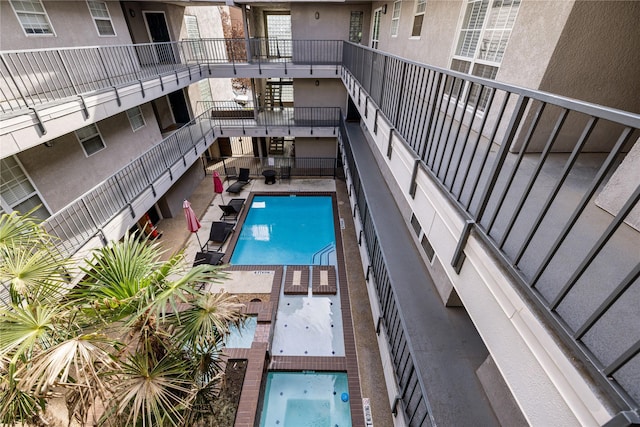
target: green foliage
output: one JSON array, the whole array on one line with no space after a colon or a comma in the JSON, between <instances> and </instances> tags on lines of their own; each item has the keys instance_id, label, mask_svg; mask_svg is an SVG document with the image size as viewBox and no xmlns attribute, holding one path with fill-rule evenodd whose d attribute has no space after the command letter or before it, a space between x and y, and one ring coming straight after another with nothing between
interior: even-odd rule
<instances>
[{"instance_id":1,"label":"green foliage","mask_svg":"<svg viewBox=\"0 0 640 427\"><path fill-rule=\"evenodd\" d=\"M217 267L203 265L191 269L185 264L183 255L179 254L166 261L160 261L161 247L131 234L96 251L74 271L68 259L61 258L55 248L55 243L32 217L15 214L0 216L0 280L8 289L10 297L0 309L0 422L9 424L34 422L56 394L64 393L70 415L83 424L91 418L98 419L98 425L173 426L191 425L195 418L207 415L202 402L215 398L221 377L220 345L231 324L239 324L245 318L228 294L200 294L201 283L220 281L225 277ZM82 272L83 280L73 288L68 281L75 271Z\"/></svg>"}]
</instances>

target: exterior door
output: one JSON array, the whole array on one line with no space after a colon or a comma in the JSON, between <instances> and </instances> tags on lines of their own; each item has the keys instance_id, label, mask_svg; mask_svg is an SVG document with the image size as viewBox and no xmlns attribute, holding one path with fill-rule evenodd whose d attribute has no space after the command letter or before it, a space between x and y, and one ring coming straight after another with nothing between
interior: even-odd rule
<instances>
[{"instance_id":1,"label":"exterior door","mask_svg":"<svg viewBox=\"0 0 640 427\"><path fill-rule=\"evenodd\" d=\"M371 46L373 49L377 49L379 40L380 28L380 23L382 11L382 8L379 8L374 11L372 27Z\"/></svg>"},{"instance_id":2,"label":"exterior door","mask_svg":"<svg viewBox=\"0 0 640 427\"><path fill-rule=\"evenodd\" d=\"M169 32L166 21L164 12L149 12L145 11L144 13L146 25L151 42L160 44L155 46L156 53L158 62L162 64L175 63L175 57L173 53L173 48Z\"/></svg>"},{"instance_id":3,"label":"exterior door","mask_svg":"<svg viewBox=\"0 0 640 427\"><path fill-rule=\"evenodd\" d=\"M189 123L190 119L189 111L187 105L184 94L182 89L181 89L171 93L167 95L168 97L170 105L175 121L176 125L183 125Z\"/></svg>"}]
</instances>

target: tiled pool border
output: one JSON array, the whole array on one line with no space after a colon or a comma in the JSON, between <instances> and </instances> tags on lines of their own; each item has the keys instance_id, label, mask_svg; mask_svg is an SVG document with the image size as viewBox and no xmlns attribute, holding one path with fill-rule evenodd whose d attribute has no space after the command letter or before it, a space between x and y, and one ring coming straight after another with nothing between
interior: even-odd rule
<instances>
[{"instance_id":1,"label":"tiled pool border","mask_svg":"<svg viewBox=\"0 0 640 427\"><path fill-rule=\"evenodd\" d=\"M269 302L249 302L244 311L248 314L258 314L258 323L254 340L250 349L226 349L227 360L240 359L248 360L242 392L235 422L235 427L255 427L260 405L260 393L267 371L300 371L304 370L346 372L351 403L352 427L365 427L354 334L349 297L342 238L336 194L332 192L305 192L301 193L275 192L258 192L249 194L244 207L237 220L236 228L229 241L223 262L228 263L239 236L240 229L255 196L331 196L336 240L336 257L340 299L345 351L345 357L289 356L280 356L270 355L269 344L272 338L273 330L283 279L283 266L246 266L227 266L226 271L275 271Z\"/></svg>"}]
</instances>

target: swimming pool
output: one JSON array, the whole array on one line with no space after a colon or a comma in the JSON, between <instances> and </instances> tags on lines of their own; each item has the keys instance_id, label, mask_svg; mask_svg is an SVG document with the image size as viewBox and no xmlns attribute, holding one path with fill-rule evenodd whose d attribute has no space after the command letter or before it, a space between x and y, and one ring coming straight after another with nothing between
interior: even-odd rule
<instances>
[{"instance_id":1,"label":"swimming pool","mask_svg":"<svg viewBox=\"0 0 640 427\"><path fill-rule=\"evenodd\" d=\"M326 264L332 259L331 252L335 253L335 237L332 198L328 196L255 196L245 219L230 261L231 265L313 265Z\"/></svg>"},{"instance_id":2,"label":"swimming pool","mask_svg":"<svg viewBox=\"0 0 640 427\"><path fill-rule=\"evenodd\" d=\"M231 326L229 334L225 337L224 344L227 348L250 348L252 344L257 326L257 316L248 316L245 320L241 327Z\"/></svg>"},{"instance_id":3,"label":"swimming pool","mask_svg":"<svg viewBox=\"0 0 640 427\"><path fill-rule=\"evenodd\" d=\"M348 389L347 374L339 372L268 372L267 377L263 407L261 416L260 427L314 427L318 426L341 427L351 427L350 403Z\"/></svg>"}]
</instances>

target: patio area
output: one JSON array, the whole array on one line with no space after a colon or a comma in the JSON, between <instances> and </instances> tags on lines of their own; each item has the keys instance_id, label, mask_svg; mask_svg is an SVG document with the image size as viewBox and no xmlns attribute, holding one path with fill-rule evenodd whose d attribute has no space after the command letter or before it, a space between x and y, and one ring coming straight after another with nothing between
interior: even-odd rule
<instances>
[{"instance_id":1,"label":"patio area","mask_svg":"<svg viewBox=\"0 0 640 427\"><path fill-rule=\"evenodd\" d=\"M346 187L342 179L294 179L279 181L274 185L266 185L263 179L253 179L240 194L214 194L211 175L206 175L200 184L188 198L202 226L198 233L199 241L205 244L212 221L219 221L223 211L217 205L227 203L232 197L249 199L251 194L260 192L279 193L314 192L335 193L338 210L336 220L336 238L342 241L338 256L340 260L339 283L344 283L340 290L345 348L345 357L307 356L276 356L269 352L279 301L286 282L283 266L231 266L227 268L229 279L222 285L213 285L210 290L215 291L221 288L236 295L246 306L245 313L258 316L258 323L251 348L226 350L228 359L243 359L248 361L243 390L235 422L235 426L253 426L258 416L260 390L266 374L265 366L270 370L290 370L344 371L348 373L353 426L366 426L362 398L368 399L375 426L393 426L388 394L385 385L381 362L377 347L375 324L372 319L364 275L359 259L359 248L353 225ZM192 262L200 246L195 234L189 232L183 215L160 220L156 227L163 233L160 241L167 251L164 256L168 258L171 254L184 249L187 262ZM222 252L228 251L223 261L227 262L234 243L234 236L240 233L237 229L223 247ZM238 221L239 226L249 205L245 206ZM225 190L230 183L224 182Z\"/></svg>"}]
</instances>

